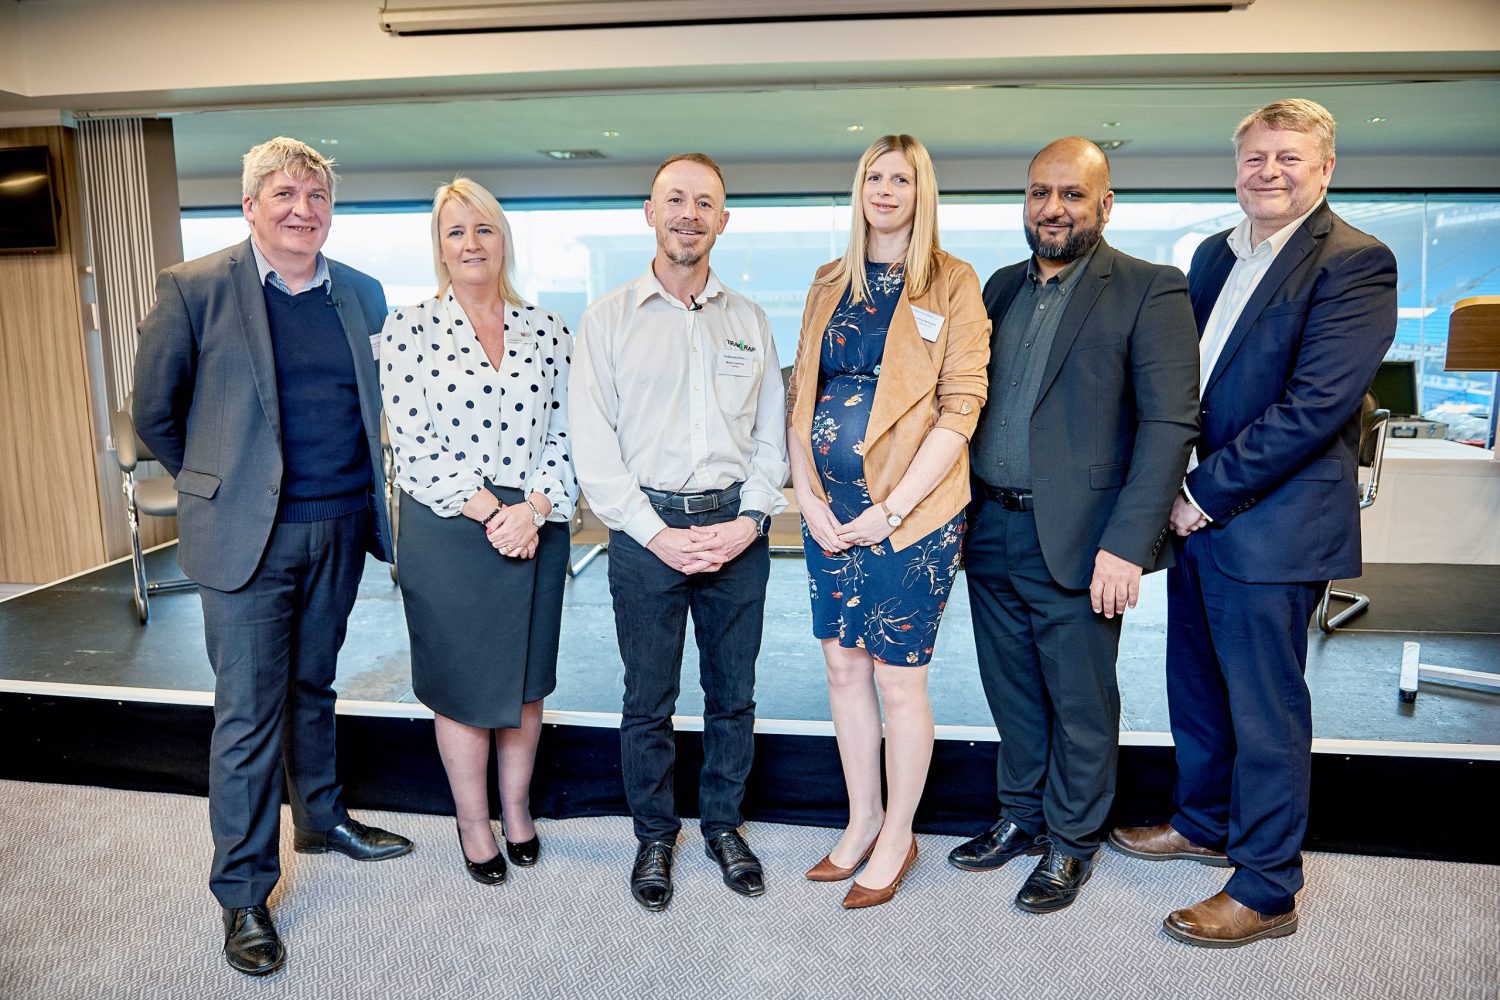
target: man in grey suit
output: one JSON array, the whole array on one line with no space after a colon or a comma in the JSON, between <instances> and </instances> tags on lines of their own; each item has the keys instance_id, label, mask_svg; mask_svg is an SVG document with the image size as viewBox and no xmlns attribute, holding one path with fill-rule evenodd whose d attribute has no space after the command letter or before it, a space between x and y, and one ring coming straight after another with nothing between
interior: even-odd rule
<instances>
[{"instance_id":1,"label":"man in grey suit","mask_svg":"<svg viewBox=\"0 0 1500 1000\"><path fill-rule=\"evenodd\" d=\"M335 771L333 681L367 551L389 560L390 532L383 506L379 386L372 352L387 312L382 289L373 278L321 256L331 220L335 176L332 162L299 141L279 137L253 148L244 158L243 211L252 233L247 242L168 269L158 277L155 306L140 325L133 408L138 433L173 476L179 493L179 562L201 590L207 650L215 676L215 719L210 758L210 821L215 847L210 887L223 908L226 959L238 971L257 976L281 967L286 954L265 904L280 875L279 822L285 772L299 853L336 851L358 860L382 860L410 852L411 841L348 817Z\"/></svg>"},{"instance_id":2,"label":"man in grey suit","mask_svg":"<svg viewBox=\"0 0 1500 1000\"><path fill-rule=\"evenodd\" d=\"M1169 562L1168 518L1197 428L1196 333L1184 275L1175 268L1148 263L1118 252L1101 238L1113 204L1107 159L1094 143L1066 137L1045 147L1030 164L1023 215L1032 258L995 272L983 294L994 327L988 399L971 446L975 492L966 551L967 575L982 682L1000 735L998 791L1002 815L990 830L952 850L949 863L966 871L989 871L1024 853L1044 855L1015 898L1018 908L1045 913L1069 906L1088 878L1115 789L1120 704L1115 668L1122 613L1137 604L1140 576Z\"/></svg>"}]
</instances>

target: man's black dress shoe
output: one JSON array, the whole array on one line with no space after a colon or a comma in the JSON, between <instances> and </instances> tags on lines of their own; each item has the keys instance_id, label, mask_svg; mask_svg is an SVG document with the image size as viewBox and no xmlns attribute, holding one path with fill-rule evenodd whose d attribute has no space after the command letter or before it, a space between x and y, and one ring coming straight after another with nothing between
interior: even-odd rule
<instances>
[{"instance_id":1,"label":"man's black dress shoe","mask_svg":"<svg viewBox=\"0 0 1500 1000\"><path fill-rule=\"evenodd\" d=\"M535 835L530 840L523 842L512 842L507 839L505 843L505 852L513 863L521 867L531 867L537 863L540 851L540 845L539 836Z\"/></svg>"},{"instance_id":2,"label":"man's black dress shoe","mask_svg":"<svg viewBox=\"0 0 1500 1000\"><path fill-rule=\"evenodd\" d=\"M1029 835L1009 819L1001 818L988 831L957 846L948 855L948 863L956 868L967 871L988 871L997 869L1016 857L1024 855L1041 855L1045 853L1050 842L1046 835Z\"/></svg>"},{"instance_id":3,"label":"man's black dress shoe","mask_svg":"<svg viewBox=\"0 0 1500 1000\"><path fill-rule=\"evenodd\" d=\"M322 833L297 829L294 834L294 851L314 854L334 851L359 861L382 861L409 853L413 848L412 842L404 837L378 828L368 827L351 817L332 829Z\"/></svg>"},{"instance_id":4,"label":"man's black dress shoe","mask_svg":"<svg viewBox=\"0 0 1500 1000\"><path fill-rule=\"evenodd\" d=\"M646 841L639 845L630 880L631 893L639 904L651 911L665 910L671 899L673 890L671 876L673 856L673 845L660 841Z\"/></svg>"},{"instance_id":5,"label":"man's black dress shoe","mask_svg":"<svg viewBox=\"0 0 1500 1000\"><path fill-rule=\"evenodd\" d=\"M1018 893L1015 902L1020 909L1035 913L1053 912L1069 906L1092 874L1094 859L1079 859L1051 847L1027 879Z\"/></svg>"},{"instance_id":6,"label":"man's black dress shoe","mask_svg":"<svg viewBox=\"0 0 1500 1000\"><path fill-rule=\"evenodd\" d=\"M706 853L720 866L724 882L732 891L751 898L765 893L764 875L761 863L737 831L729 830L709 836L705 842Z\"/></svg>"},{"instance_id":7,"label":"man's black dress shoe","mask_svg":"<svg viewBox=\"0 0 1500 1000\"><path fill-rule=\"evenodd\" d=\"M224 909L222 914L225 930L224 954L231 967L244 974L258 976L270 973L281 967L285 959L285 949L273 924L266 906L262 904L249 907Z\"/></svg>"}]
</instances>

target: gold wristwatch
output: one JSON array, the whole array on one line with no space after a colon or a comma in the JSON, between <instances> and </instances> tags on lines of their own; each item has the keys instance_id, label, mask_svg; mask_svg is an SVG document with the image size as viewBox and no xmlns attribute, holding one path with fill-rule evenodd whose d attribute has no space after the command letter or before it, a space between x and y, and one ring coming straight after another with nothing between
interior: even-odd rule
<instances>
[{"instance_id":1,"label":"gold wristwatch","mask_svg":"<svg viewBox=\"0 0 1500 1000\"><path fill-rule=\"evenodd\" d=\"M901 515L894 513L884 501L879 504L881 510L885 515L887 524L894 528L900 527L904 519Z\"/></svg>"}]
</instances>

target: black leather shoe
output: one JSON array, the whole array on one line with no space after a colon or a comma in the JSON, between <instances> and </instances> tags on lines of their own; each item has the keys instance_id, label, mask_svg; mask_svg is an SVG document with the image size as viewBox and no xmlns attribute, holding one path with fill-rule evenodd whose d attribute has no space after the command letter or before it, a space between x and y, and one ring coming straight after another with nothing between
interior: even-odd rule
<instances>
[{"instance_id":1,"label":"black leather shoe","mask_svg":"<svg viewBox=\"0 0 1500 1000\"><path fill-rule=\"evenodd\" d=\"M1082 887L1093 873L1093 859L1077 859L1054 848L1050 848L1027 879L1018 893L1015 902L1020 909L1035 913L1046 913L1062 909L1072 904Z\"/></svg>"},{"instance_id":2,"label":"black leather shoe","mask_svg":"<svg viewBox=\"0 0 1500 1000\"><path fill-rule=\"evenodd\" d=\"M225 930L224 954L231 967L244 974L258 976L270 973L281 967L285 960L285 949L273 924L266 906L262 904L249 907L224 909L222 914Z\"/></svg>"},{"instance_id":3,"label":"black leather shoe","mask_svg":"<svg viewBox=\"0 0 1500 1000\"><path fill-rule=\"evenodd\" d=\"M539 836L535 835L529 840L524 842L517 842L505 841L505 852L513 863L520 867L531 867L537 863L540 851L540 845Z\"/></svg>"},{"instance_id":4,"label":"black leather shoe","mask_svg":"<svg viewBox=\"0 0 1500 1000\"><path fill-rule=\"evenodd\" d=\"M382 861L409 853L413 848L412 841L385 830L366 826L351 817L327 832L296 830L294 836L294 850L300 853L318 854L334 851L359 861Z\"/></svg>"},{"instance_id":5,"label":"black leather shoe","mask_svg":"<svg viewBox=\"0 0 1500 1000\"><path fill-rule=\"evenodd\" d=\"M495 885L503 883L507 876L507 867L505 858L499 849L491 859L481 862L470 861L463 849L463 837L462 832L456 821L461 854L463 858L466 870L472 879L484 885Z\"/></svg>"},{"instance_id":6,"label":"black leather shoe","mask_svg":"<svg viewBox=\"0 0 1500 1000\"><path fill-rule=\"evenodd\" d=\"M749 897L761 896L765 891L764 875L761 863L737 831L729 830L711 836L705 840L706 853L718 864L725 884L736 893Z\"/></svg>"},{"instance_id":7,"label":"black leather shoe","mask_svg":"<svg viewBox=\"0 0 1500 1000\"><path fill-rule=\"evenodd\" d=\"M630 880L631 893L639 904L651 911L663 911L670 902L673 892L671 875L673 856L673 845L660 841L646 841L639 845Z\"/></svg>"},{"instance_id":8,"label":"black leather shoe","mask_svg":"<svg viewBox=\"0 0 1500 1000\"><path fill-rule=\"evenodd\" d=\"M966 871L988 871L997 869L1016 857L1024 855L1043 855L1051 842L1046 836L1028 834L1010 820L1001 817L988 831L957 846L948 855L948 863L954 867Z\"/></svg>"}]
</instances>

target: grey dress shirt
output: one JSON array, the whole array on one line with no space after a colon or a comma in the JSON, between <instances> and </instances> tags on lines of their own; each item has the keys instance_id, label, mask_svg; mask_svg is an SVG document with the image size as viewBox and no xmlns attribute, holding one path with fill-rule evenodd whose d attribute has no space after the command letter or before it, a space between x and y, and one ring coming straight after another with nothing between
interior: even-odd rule
<instances>
[{"instance_id":1,"label":"grey dress shirt","mask_svg":"<svg viewBox=\"0 0 1500 1000\"><path fill-rule=\"evenodd\" d=\"M1027 278L996 330L988 373L990 393L975 436L972 452L975 475L991 486L1030 491L1032 485L1029 444L1030 418L1035 408L1043 374L1066 303L1092 257L1093 249L1044 282L1033 259L1028 263Z\"/></svg>"}]
</instances>

